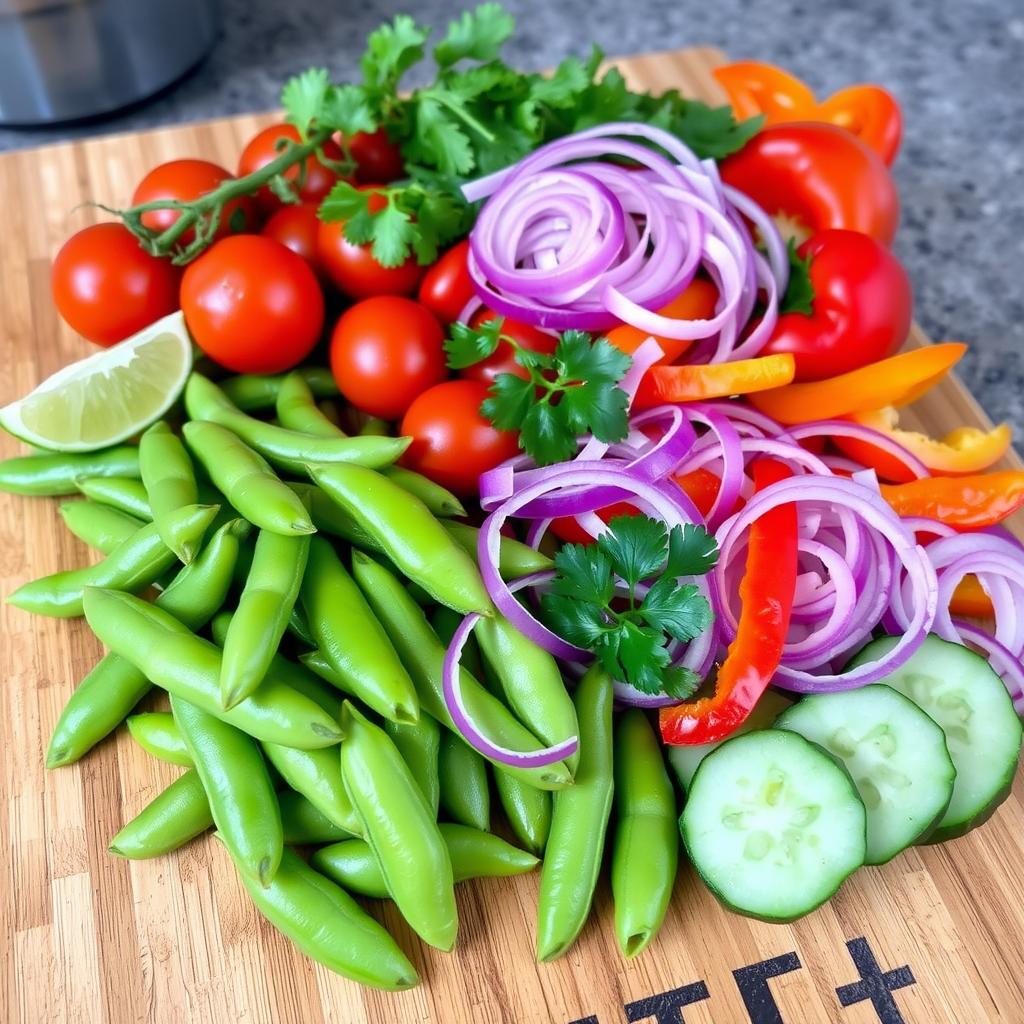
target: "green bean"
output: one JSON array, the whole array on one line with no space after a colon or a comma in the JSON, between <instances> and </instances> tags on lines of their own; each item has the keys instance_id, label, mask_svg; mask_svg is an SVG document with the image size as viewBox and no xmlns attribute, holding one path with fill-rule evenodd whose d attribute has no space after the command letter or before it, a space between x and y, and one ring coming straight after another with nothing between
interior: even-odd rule
<instances>
[{"instance_id":1,"label":"green bean","mask_svg":"<svg viewBox=\"0 0 1024 1024\"><path fill-rule=\"evenodd\" d=\"M147 522L152 521L153 517L145 487L141 480L126 477L108 476L80 477L76 482L77 489L90 500L128 514Z\"/></svg>"},{"instance_id":2,"label":"green bean","mask_svg":"<svg viewBox=\"0 0 1024 1024\"><path fill-rule=\"evenodd\" d=\"M317 530L343 539L350 543L368 550L377 550L377 544L355 522L349 515L317 487L311 484L299 482L289 482L288 486L296 493L309 510L310 516Z\"/></svg>"},{"instance_id":3,"label":"green bean","mask_svg":"<svg viewBox=\"0 0 1024 1024\"><path fill-rule=\"evenodd\" d=\"M73 494L77 491L76 481L85 477L114 476L138 477L138 447L123 445L99 451L83 453L43 453L16 457L0 461L0 491L31 496L52 496Z\"/></svg>"},{"instance_id":4,"label":"green bean","mask_svg":"<svg viewBox=\"0 0 1024 1024\"><path fill-rule=\"evenodd\" d=\"M545 554L513 538L502 535L500 539L498 568L502 577L507 580L513 580L537 572L550 570L553 566L552 560ZM478 543L479 529L469 524L451 521L445 521L442 525L475 561L478 557Z\"/></svg>"},{"instance_id":5,"label":"green bean","mask_svg":"<svg viewBox=\"0 0 1024 1024\"><path fill-rule=\"evenodd\" d=\"M466 515L466 511L461 501L450 491L424 475L397 465L382 468L381 472L402 489L418 498L436 517L457 517Z\"/></svg>"},{"instance_id":6,"label":"green bean","mask_svg":"<svg viewBox=\"0 0 1024 1024\"><path fill-rule=\"evenodd\" d=\"M341 739L337 724L319 705L269 673L255 694L228 711L219 702L220 653L214 645L192 634L185 626L164 611L123 592L90 588L85 595L86 618L99 639L116 653L132 662L155 684L258 739L310 750L333 745Z\"/></svg>"},{"instance_id":7,"label":"green bean","mask_svg":"<svg viewBox=\"0 0 1024 1024\"><path fill-rule=\"evenodd\" d=\"M273 408L282 383L286 375L266 375L244 374L229 377L220 383L221 389L231 402L240 409L248 412ZM316 397L327 398L339 395L337 385L330 370L325 367L305 367L292 372L298 373Z\"/></svg>"},{"instance_id":8,"label":"green bean","mask_svg":"<svg viewBox=\"0 0 1024 1024\"><path fill-rule=\"evenodd\" d=\"M294 471L302 471L307 464L353 463L373 467L389 465L402 455L410 442L409 438L326 437L307 434L279 427L251 417L237 408L217 385L200 374L192 372L184 390L185 408L192 419L217 423L233 432L249 446L277 466Z\"/></svg>"},{"instance_id":9,"label":"green bean","mask_svg":"<svg viewBox=\"0 0 1024 1024\"><path fill-rule=\"evenodd\" d=\"M86 587L106 587L135 592L151 584L176 562L176 556L163 544L155 524L147 524L113 550L104 560L91 566L57 573L26 583L7 598L10 603L24 610L43 615L64 618L81 616L83 612L82 595ZM217 514L217 506L192 505L178 510L169 517L182 526L187 525L201 534Z\"/></svg>"},{"instance_id":10,"label":"green bean","mask_svg":"<svg viewBox=\"0 0 1024 1024\"><path fill-rule=\"evenodd\" d=\"M525 784L517 777L495 765L493 772L496 793L514 836L529 852L541 856L546 845L550 829L552 809L552 797L550 793Z\"/></svg>"},{"instance_id":11,"label":"green bean","mask_svg":"<svg viewBox=\"0 0 1024 1024\"><path fill-rule=\"evenodd\" d=\"M505 877L527 873L535 869L539 862L536 857L511 845L495 835L456 823L441 823L439 829L449 851L455 882L484 877ZM347 889L368 897L383 899L390 895L372 848L364 841L356 839L342 841L315 851L310 862L313 867Z\"/></svg>"},{"instance_id":12,"label":"green bean","mask_svg":"<svg viewBox=\"0 0 1024 1024\"><path fill-rule=\"evenodd\" d=\"M440 784L440 804L453 821L481 831L488 831L490 826L490 794L485 760L478 752L452 733L446 732L441 739L438 763L438 773Z\"/></svg>"},{"instance_id":13,"label":"green bean","mask_svg":"<svg viewBox=\"0 0 1024 1024\"><path fill-rule=\"evenodd\" d=\"M419 720L414 723L395 723L385 719L382 727L394 743L417 782L436 819L440 795L439 770L439 751L442 741L440 726L434 718L421 710Z\"/></svg>"},{"instance_id":14,"label":"green bean","mask_svg":"<svg viewBox=\"0 0 1024 1024\"><path fill-rule=\"evenodd\" d=\"M350 834L325 816L304 796L291 790L282 790L278 795L285 845L306 845L337 842L350 838Z\"/></svg>"},{"instance_id":15,"label":"green bean","mask_svg":"<svg viewBox=\"0 0 1024 1024\"><path fill-rule=\"evenodd\" d=\"M209 474L214 484L241 515L260 528L287 535L312 533L315 529L304 505L295 493L279 479L262 456L253 451L230 431L214 423L194 421L184 424L183 433L190 448Z\"/></svg>"},{"instance_id":16,"label":"green bean","mask_svg":"<svg viewBox=\"0 0 1024 1024\"><path fill-rule=\"evenodd\" d=\"M279 646L298 596L310 549L310 536L284 536L263 530L257 536L253 560L230 628L224 642L220 684L222 705L228 709L252 694L260 684Z\"/></svg>"},{"instance_id":17,"label":"green bean","mask_svg":"<svg viewBox=\"0 0 1024 1024\"><path fill-rule=\"evenodd\" d=\"M211 827L213 819L208 798L199 775L193 768L184 773L159 794L115 835L108 846L109 852L127 859L147 859L162 855L179 848Z\"/></svg>"},{"instance_id":18,"label":"green bean","mask_svg":"<svg viewBox=\"0 0 1024 1024\"><path fill-rule=\"evenodd\" d=\"M171 695L171 709L207 794L214 822L239 871L266 887L273 878L283 855L283 834L278 803L265 762L256 743L246 734L186 701Z\"/></svg>"},{"instance_id":19,"label":"green bean","mask_svg":"<svg viewBox=\"0 0 1024 1024\"><path fill-rule=\"evenodd\" d=\"M110 652L83 678L67 703L56 725L47 751L46 767L53 768L76 761L117 726L151 688L150 680L129 661ZM188 628L199 629L214 615L224 601L231 583L233 566L238 554L239 540L250 528L245 521L236 519L217 530L196 560L182 569L171 583L156 599L156 605L175 616Z\"/></svg>"},{"instance_id":20,"label":"green bean","mask_svg":"<svg viewBox=\"0 0 1024 1024\"><path fill-rule=\"evenodd\" d=\"M87 500L67 501L60 505L59 511L69 531L88 546L108 554L129 537L138 531L144 524L141 520L113 508Z\"/></svg>"},{"instance_id":21,"label":"green bean","mask_svg":"<svg viewBox=\"0 0 1024 1024\"><path fill-rule=\"evenodd\" d=\"M541 962L548 962L564 954L577 937L589 913L603 856L604 842L613 797L612 734L613 689L610 678L598 665L588 670L575 690L574 698L580 729L580 759L574 786L554 795L551 829L542 869L538 904L537 957Z\"/></svg>"},{"instance_id":22,"label":"green bean","mask_svg":"<svg viewBox=\"0 0 1024 1024\"><path fill-rule=\"evenodd\" d=\"M296 604L291 608L286 629L288 633L307 647L315 648L316 642L300 604Z\"/></svg>"},{"instance_id":23,"label":"green bean","mask_svg":"<svg viewBox=\"0 0 1024 1024\"><path fill-rule=\"evenodd\" d=\"M418 583L440 603L464 613L477 612L485 616L493 615L493 608L476 565L422 502L380 473L359 466L339 465L309 467L315 482L352 516L363 531L371 536L394 563L408 578Z\"/></svg>"},{"instance_id":24,"label":"green bean","mask_svg":"<svg viewBox=\"0 0 1024 1024\"><path fill-rule=\"evenodd\" d=\"M282 428L320 437L340 438L348 436L317 407L315 396L300 372L294 371L283 377L276 398L275 409L278 422Z\"/></svg>"},{"instance_id":25,"label":"green bean","mask_svg":"<svg viewBox=\"0 0 1024 1024\"><path fill-rule=\"evenodd\" d=\"M187 767L192 767L194 763L172 714L168 712L149 712L130 716L126 721L131 736L141 747L157 759Z\"/></svg>"},{"instance_id":26,"label":"green bean","mask_svg":"<svg viewBox=\"0 0 1024 1024\"><path fill-rule=\"evenodd\" d=\"M345 569L330 543L318 537L312 541L309 560L301 589L302 604L318 647L331 666L361 700L384 717L396 722L415 722L419 716L419 704L413 683L383 628L374 615L359 588Z\"/></svg>"},{"instance_id":27,"label":"green bean","mask_svg":"<svg viewBox=\"0 0 1024 1024\"><path fill-rule=\"evenodd\" d=\"M621 716L615 729L614 762L616 820L613 846L611 876L617 940L625 956L633 957L643 950L661 927L672 893L678 866L679 839L675 796L657 737L642 710L632 709Z\"/></svg>"},{"instance_id":28,"label":"green bean","mask_svg":"<svg viewBox=\"0 0 1024 1024\"><path fill-rule=\"evenodd\" d=\"M471 632L464 644L460 661L461 666L475 678L483 681L489 690L501 699L501 688L489 685L490 681L486 674L486 668L482 660L479 647L475 635ZM445 647L449 646L459 625L463 621L463 616L444 606L434 606L430 618L431 626Z\"/></svg>"},{"instance_id":29,"label":"green bean","mask_svg":"<svg viewBox=\"0 0 1024 1024\"><path fill-rule=\"evenodd\" d=\"M458 925L451 860L436 821L408 766L389 737L347 702L343 707L341 722L345 738L341 746L341 764L345 782L396 905L411 927L428 943L446 951L454 946Z\"/></svg>"},{"instance_id":30,"label":"green bean","mask_svg":"<svg viewBox=\"0 0 1024 1024\"><path fill-rule=\"evenodd\" d=\"M260 913L307 956L337 973L362 984L390 991L406 990L415 986L419 979L415 969L385 929L361 909L347 893L311 868L292 851L286 850L276 876L267 888L263 888L243 874L242 881Z\"/></svg>"},{"instance_id":31,"label":"green bean","mask_svg":"<svg viewBox=\"0 0 1024 1024\"><path fill-rule=\"evenodd\" d=\"M201 536L191 532L173 518L172 514L180 508L198 503L198 489L191 461L182 442L165 422L159 421L146 430L140 438L139 451L140 472L154 520L165 544L183 563L188 564L195 555Z\"/></svg>"},{"instance_id":32,"label":"green bean","mask_svg":"<svg viewBox=\"0 0 1024 1024\"><path fill-rule=\"evenodd\" d=\"M501 686L507 703L520 720L547 745L555 745L577 736L578 726L574 706L556 662L552 655L517 630L504 616L498 615L489 620L480 619L474 631L483 657ZM575 771L578 761L578 752L565 759L571 771Z\"/></svg>"},{"instance_id":33,"label":"green bean","mask_svg":"<svg viewBox=\"0 0 1024 1024\"><path fill-rule=\"evenodd\" d=\"M458 733L443 695L442 672L445 649L428 623L424 611L415 603L395 576L368 556L353 551L353 573L411 675L423 708L449 730ZM464 704L472 719L495 741L511 749L530 752L544 745L510 713L506 707L467 672L463 671L460 676ZM519 766L503 766L505 770L530 785L543 789L559 789L572 784L572 776L563 761L540 768L526 768Z\"/></svg>"}]
</instances>

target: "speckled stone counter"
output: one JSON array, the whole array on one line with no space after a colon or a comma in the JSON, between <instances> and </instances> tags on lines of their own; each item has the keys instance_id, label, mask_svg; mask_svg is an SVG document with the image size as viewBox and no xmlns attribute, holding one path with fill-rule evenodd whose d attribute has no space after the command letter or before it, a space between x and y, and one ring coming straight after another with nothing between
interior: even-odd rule
<instances>
[{"instance_id":1,"label":"speckled stone counter","mask_svg":"<svg viewBox=\"0 0 1024 1024\"><path fill-rule=\"evenodd\" d=\"M904 214L896 251L909 268L915 286L916 316L933 337L965 340L973 345L959 372L995 419L1010 419L1024 437L1024 5L1018 0L721 0L713 3L677 0L505 0L521 27L508 53L526 68L550 66L568 52L584 52L594 40L611 55L703 43L718 45L735 57L761 58L787 65L823 93L855 81L879 81L897 93L906 113L905 143L896 167ZM126 114L85 126L26 132L0 131L0 148L38 145L75 135L130 130L265 108L274 105L284 77L309 65L325 65L339 78L354 75L366 33L396 11L407 11L428 24L442 24L462 7L437 0L409 0L405 4L350 3L334 0L223 0L224 28L220 43L200 68L167 94Z\"/></svg>"}]
</instances>

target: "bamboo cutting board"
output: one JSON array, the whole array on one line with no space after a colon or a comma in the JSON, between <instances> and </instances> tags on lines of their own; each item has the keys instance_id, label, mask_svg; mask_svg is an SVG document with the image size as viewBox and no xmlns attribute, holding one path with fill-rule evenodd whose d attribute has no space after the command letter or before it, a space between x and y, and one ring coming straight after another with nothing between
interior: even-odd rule
<instances>
[{"instance_id":1,"label":"bamboo cutting board","mask_svg":"<svg viewBox=\"0 0 1024 1024\"><path fill-rule=\"evenodd\" d=\"M0 911L7 940L0 945L0 1020L50 1024L136 1021L268 1024L500 1024L619 1024L630 1021L778 1024L800 1022L959 1024L1024 1021L1024 787L1020 785L990 823L952 844L912 849L883 868L863 868L827 906L792 926L765 925L724 912L685 866L661 937L634 962L623 961L614 942L608 886L601 882L593 916L578 945L558 964L537 966L533 954L537 875L460 886L460 944L450 957L424 948L389 907L376 908L424 977L419 989L396 995L368 991L310 963L272 930L250 905L223 851L211 840L198 841L175 856L139 863L120 862L104 852L108 839L177 773L140 751L122 732L75 766L45 773L43 753L62 704L101 651L82 622L34 618L6 606L0 608L0 758ZM87 198L126 203L137 180L154 164L179 156L201 156L233 168L244 141L272 117L251 116L0 156L0 186L7 224L0 252L0 402L23 394L44 377L91 349L61 324L49 300L48 263L66 235L90 221L89 210L68 211ZM0 591L5 595L26 579L83 562L87 551L65 531L51 502L0 495ZM619 61L631 84L659 90L672 87L718 102L722 100L708 72L723 55L703 48ZM952 379L931 391L912 418L933 433L987 420L964 389ZM14 454L15 444L4 435L0 455ZM916 329L910 345L928 343Z\"/></svg>"}]
</instances>

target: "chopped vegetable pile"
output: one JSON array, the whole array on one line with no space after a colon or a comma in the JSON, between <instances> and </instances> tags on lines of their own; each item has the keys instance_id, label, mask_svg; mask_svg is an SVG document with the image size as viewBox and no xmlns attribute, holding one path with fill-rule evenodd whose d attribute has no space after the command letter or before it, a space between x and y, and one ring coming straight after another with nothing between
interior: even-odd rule
<instances>
[{"instance_id":1,"label":"chopped vegetable pile","mask_svg":"<svg viewBox=\"0 0 1024 1024\"><path fill-rule=\"evenodd\" d=\"M419 982L411 959L356 896L391 900L421 940L446 952L457 944L456 882L541 869L535 951L542 962L564 955L587 921L608 838L617 942L629 958L653 941L669 908L681 850L726 908L779 922L814 911L862 864L883 864L911 845L963 836L997 810L1016 774L1024 704L1024 546L1004 524L1024 505L1024 472L995 468L1012 443L1009 428L962 428L939 440L901 426L901 410L944 379L966 348L954 342L902 351L913 313L909 278L890 250L900 207L890 171L902 134L900 106L881 86L855 85L819 103L804 82L756 61L715 69L732 106L632 91L599 52L565 59L551 75L522 74L500 59L514 20L491 3L459 16L437 40L403 14L371 34L356 83L310 68L283 87L285 119L249 140L235 173L195 157L154 167L114 217L72 235L52 263L53 302L68 325L102 348L0 410L2 427L38 450L0 463L0 489L23 495L81 495L59 507L68 529L103 557L24 584L6 600L37 615L84 618L108 652L79 683L53 727L46 766L74 764L123 724L149 754L185 769L109 842L112 854L137 860L168 854L214 828L259 912L308 956L358 983L399 991ZM406 94L401 83L431 49L433 80Z\"/></svg>"}]
</instances>

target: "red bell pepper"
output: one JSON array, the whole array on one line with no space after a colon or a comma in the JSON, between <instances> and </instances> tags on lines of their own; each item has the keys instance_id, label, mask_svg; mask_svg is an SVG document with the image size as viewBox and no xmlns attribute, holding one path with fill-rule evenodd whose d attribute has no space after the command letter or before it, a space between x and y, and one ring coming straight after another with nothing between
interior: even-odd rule
<instances>
[{"instance_id":1,"label":"red bell pepper","mask_svg":"<svg viewBox=\"0 0 1024 1024\"><path fill-rule=\"evenodd\" d=\"M861 232L833 229L815 234L798 248L798 257L809 262L808 272L813 293L809 311L783 312L762 354L791 353L795 359L795 381L817 381L845 373L892 355L905 342L911 323L912 294L909 277L900 263L885 246Z\"/></svg>"},{"instance_id":2,"label":"red bell pepper","mask_svg":"<svg viewBox=\"0 0 1024 1024\"><path fill-rule=\"evenodd\" d=\"M877 153L845 129L824 123L796 122L769 126L757 134L738 152L725 159L720 166L723 181L749 195L771 215L781 214L800 223L802 238L833 227L864 232L887 246L893 241L899 217L899 200L891 172Z\"/></svg>"},{"instance_id":3,"label":"red bell pepper","mask_svg":"<svg viewBox=\"0 0 1024 1024\"><path fill-rule=\"evenodd\" d=\"M743 723L769 684L780 663L788 630L797 576L797 517L795 504L784 504L768 510L750 526L745 575L739 585L741 608L737 634L718 673L714 695L660 710L659 716L662 739L669 744L705 744L726 738ZM761 458L751 466L756 490L761 490L793 474L783 463Z\"/></svg>"},{"instance_id":4,"label":"red bell pepper","mask_svg":"<svg viewBox=\"0 0 1024 1024\"><path fill-rule=\"evenodd\" d=\"M986 473L959 477L932 477L901 484L880 486L882 497L901 516L921 516L937 520L960 531L970 531L1001 523L1024 506L1024 470Z\"/></svg>"}]
</instances>

